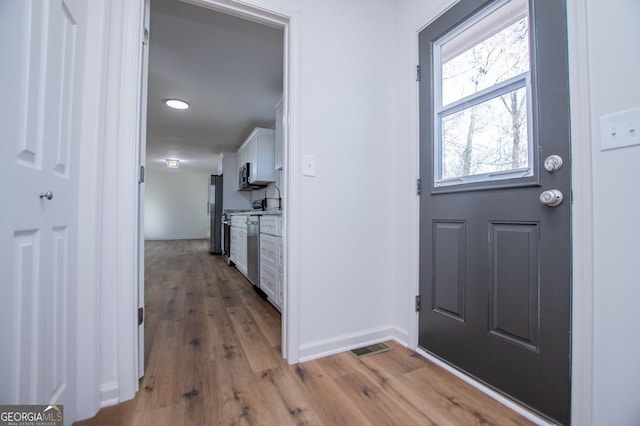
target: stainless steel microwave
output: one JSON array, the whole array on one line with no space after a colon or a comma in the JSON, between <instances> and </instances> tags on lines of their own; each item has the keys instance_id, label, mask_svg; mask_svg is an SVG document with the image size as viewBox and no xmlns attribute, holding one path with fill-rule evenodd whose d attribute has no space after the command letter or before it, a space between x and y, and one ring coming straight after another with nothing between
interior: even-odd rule
<instances>
[{"instance_id":1,"label":"stainless steel microwave","mask_svg":"<svg viewBox=\"0 0 640 426\"><path fill-rule=\"evenodd\" d=\"M261 187L250 183L250 179L251 163L245 163L240 166L239 171L239 190L249 190Z\"/></svg>"}]
</instances>

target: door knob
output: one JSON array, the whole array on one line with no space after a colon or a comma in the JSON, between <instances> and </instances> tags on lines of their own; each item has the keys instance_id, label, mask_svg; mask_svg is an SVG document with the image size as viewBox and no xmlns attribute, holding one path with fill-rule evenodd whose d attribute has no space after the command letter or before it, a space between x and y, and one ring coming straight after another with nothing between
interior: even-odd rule
<instances>
[{"instance_id":1,"label":"door knob","mask_svg":"<svg viewBox=\"0 0 640 426\"><path fill-rule=\"evenodd\" d=\"M53 197L53 193L52 191L48 191L40 194L40 198L46 198L47 200L51 200Z\"/></svg>"},{"instance_id":2,"label":"door knob","mask_svg":"<svg viewBox=\"0 0 640 426\"><path fill-rule=\"evenodd\" d=\"M552 173L558 170L562 167L563 163L563 162L562 158L558 155L549 155L544 161L543 165L546 171Z\"/></svg>"},{"instance_id":3,"label":"door knob","mask_svg":"<svg viewBox=\"0 0 640 426\"><path fill-rule=\"evenodd\" d=\"M560 191L555 189L551 189L541 193L539 198L541 203L547 206L552 207L558 206L562 203L563 199L563 195Z\"/></svg>"}]
</instances>

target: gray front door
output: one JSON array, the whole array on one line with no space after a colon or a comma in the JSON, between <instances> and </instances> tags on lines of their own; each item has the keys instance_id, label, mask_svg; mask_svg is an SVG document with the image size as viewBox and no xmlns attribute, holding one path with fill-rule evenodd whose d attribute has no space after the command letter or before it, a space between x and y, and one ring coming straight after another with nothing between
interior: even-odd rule
<instances>
[{"instance_id":1,"label":"gray front door","mask_svg":"<svg viewBox=\"0 0 640 426\"><path fill-rule=\"evenodd\" d=\"M570 422L570 351L571 251L570 218L571 211L569 111L565 5L563 1L515 0L461 0L420 33L420 164L422 187L420 222L420 292L422 303L419 322L419 345L429 352L555 421L566 424Z\"/></svg>"}]
</instances>

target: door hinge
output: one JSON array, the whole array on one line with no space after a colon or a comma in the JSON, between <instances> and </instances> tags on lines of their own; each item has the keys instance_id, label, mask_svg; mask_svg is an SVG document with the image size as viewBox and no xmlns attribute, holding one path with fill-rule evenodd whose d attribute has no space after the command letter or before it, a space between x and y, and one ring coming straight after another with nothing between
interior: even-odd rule
<instances>
[{"instance_id":1,"label":"door hinge","mask_svg":"<svg viewBox=\"0 0 640 426\"><path fill-rule=\"evenodd\" d=\"M416 67L416 81L421 81L421 67L422 66L418 65Z\"/></svg>"},{"instance_id":2,"label":"door hinge","mask_svg":"<svg viewBox=\"0 0 640 426\"><path fill-rule=\"evenodd\" d=\"M143 45L148 45L149 39L149 31L146 27L144 30L143 39Z\"/></svg>"},{"instance_id":3,"label":"door hinge","mask_svg":"<svg viewBox=\"0 0 640 426\"><path fill-rule=\"evenodd\" d=\"M144 309L143 307L139 307L138 310L138 325L142 325L144 321Z\"/></svg>"},{"instance_id":4,"label":"door hinge","mask_svg":"<svg viewBox=\"0 0 640 426\"><path fill-rule=\"evenodd\" d=\"M416 195L419 196L421 195L422 191L422 187L421 178L417 178L416 181Z\"/></svg>"},{"instance_id":5,"label":"door hinge","mask_svg":"<svg viewBox=\"0 0 640 426\"><path fill-rule=\"evenodd\" d=\"M415 298L415 310L416 312L420 312L421 310L421 297L420 295L416 295Z\"/></svg>"},{"instance_id":6,"label":"door hinge","mask_svg":"<svg viewBox=\"0 0 640 426\"><path fill-rule=\"evenodd\" d=\"M142 165L140 165L139 168L139 183L144 183L145 181L145 167Z\"/></svg>"}]
</instances>

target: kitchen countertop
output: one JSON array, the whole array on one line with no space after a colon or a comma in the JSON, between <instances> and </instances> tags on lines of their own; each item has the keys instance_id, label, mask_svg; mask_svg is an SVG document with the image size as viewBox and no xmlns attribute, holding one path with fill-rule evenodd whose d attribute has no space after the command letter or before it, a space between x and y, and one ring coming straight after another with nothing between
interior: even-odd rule
<instances>
[{"instance_id":1,"label":"kitchen countertop","mask_svg":"<svg viewBox=\"0 0 640 426\"><path fill-rule=\"evenodd\" d=\"M282 215L282 211L280 210L263 211L259 210L253 210L249 211L235 212L228 213L231 215L229 216L242 215L273 215Z\"/></svg>"}]
</instances>

